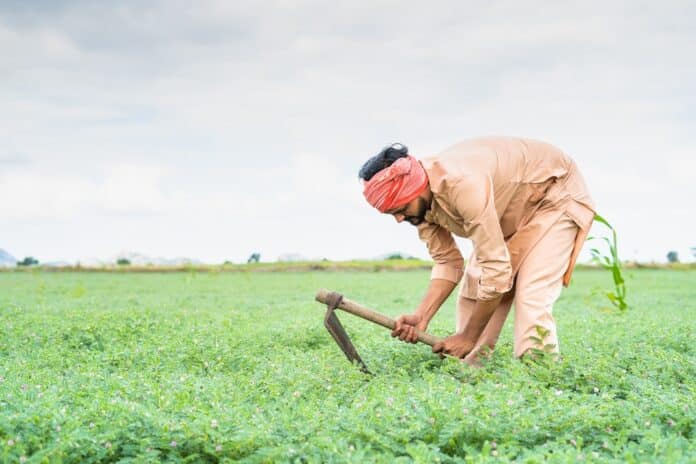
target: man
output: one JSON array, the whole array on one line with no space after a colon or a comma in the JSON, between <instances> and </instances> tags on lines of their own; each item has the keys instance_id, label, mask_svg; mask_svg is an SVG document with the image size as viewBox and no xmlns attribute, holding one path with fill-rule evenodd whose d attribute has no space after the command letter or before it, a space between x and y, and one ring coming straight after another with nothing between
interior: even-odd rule
<instances>
[{"instance_id":1,"label":"man","mask_svg":"<svg viewBox=\"0 0 696 464\"><path fill-rule=\"evenodd\" d=\"M594 205L579 171L573 160L556 147L536 140L507 137L482 137L458 143L439 154L417 161L401 143L387 147L364 164L360 171L366 200L381 212L393 215L397 222L406 221L417 227L419 236L426 244L434 262L429 286L423 299L414 312L399 317L392 335L406 342L416 343L416 330L425 331L430 321L461 279L462 283L457 302L456 333L432 347L434 352L462 358L470 364L476 363L479 354L494 347L511 306L515 301L514 356L520 357L534 348L554 352L560 351L552 309L563 285L567 286L576 260L594 218ZM451 234L472 239L473 252L464 270L462 257Z\"/></svg>"}]
</instances>

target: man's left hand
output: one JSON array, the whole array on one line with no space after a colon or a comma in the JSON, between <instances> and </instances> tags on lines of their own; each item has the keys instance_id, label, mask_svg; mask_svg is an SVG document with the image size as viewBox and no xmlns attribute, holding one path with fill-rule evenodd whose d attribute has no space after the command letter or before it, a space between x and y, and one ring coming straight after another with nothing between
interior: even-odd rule
<instances>
[{"instance_id":1,"label":"man's left hand","mask_svg":"<svg viewBox=\"0 0 696 464\"><path fill-rule=\"evenodd\" d=\"M475 342L464 337L463 334L455 334L444 339L444 340L433 345L432 350L435 353L439 353L441 356L448 355L459 358L463 358L473 350Z\"/></svg>"}]
</instances>

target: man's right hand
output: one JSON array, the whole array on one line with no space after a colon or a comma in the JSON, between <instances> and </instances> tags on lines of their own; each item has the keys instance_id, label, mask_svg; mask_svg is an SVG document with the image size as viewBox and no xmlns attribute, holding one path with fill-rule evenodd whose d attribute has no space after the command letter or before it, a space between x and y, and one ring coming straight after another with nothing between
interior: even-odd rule
<instances>
[{"instance_id":1,"label":"man's right hand","mask_svg":"<svg viewBox=\"0 0 696 464\"><path fill-rule=\"evenodd\" d=\"M396 337L405 342L412 343L416 343L418 339L417 338L416 330L424 332L427 328L427 323L422 316L415 314L400 315L396 320L396 324L394 329L391 333L392 337Z\"/></svg>"}]
</instances>

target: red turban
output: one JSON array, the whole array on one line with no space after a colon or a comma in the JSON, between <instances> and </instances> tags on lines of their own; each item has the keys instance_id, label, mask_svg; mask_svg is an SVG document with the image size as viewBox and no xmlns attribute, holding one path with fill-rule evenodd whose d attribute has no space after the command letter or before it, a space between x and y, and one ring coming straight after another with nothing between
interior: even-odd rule
<instances>
[{"instance_id":1,"label":"red turban","mask_svg":"<svg viewBox=\"0 0 696 464\"><path fill-rule=\"evenodd\" d=\"M370 204L381 212L385 212L405 205L420 195L425 189L428 183L428 177L420 162L409 155L398 159L390 166L378 172L368 181L364 185L364 196Z\"/></svg>"}]
</instances>

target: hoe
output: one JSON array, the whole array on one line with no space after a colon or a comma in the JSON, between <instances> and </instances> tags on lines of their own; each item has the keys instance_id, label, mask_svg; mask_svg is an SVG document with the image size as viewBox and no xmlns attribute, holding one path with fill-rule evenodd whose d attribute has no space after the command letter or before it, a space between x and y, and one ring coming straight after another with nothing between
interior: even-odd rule
<instances>
[{"instance_id":1,"label":"hoe","mask_svg":"<svg viewBox=\"0 0 696 464\"><path fill-rule=\"evenodd\" d=\"M327 305L327 309L324 320L324 324L327 329L351 363L357 363L362 371L369 374L370 372L358 353L341 323L335 313L335 309L340 309L367 320L387 328L393 330L395 326L395 320L387 316L365 307L344 297L340 294L336 292L332 292L325 289L320 289L317 293L315 299L319 302L323 303ZM440 341L440 339L427 333L417 331L418 341L431 346Z\"/></svg>"}]
</instances>

